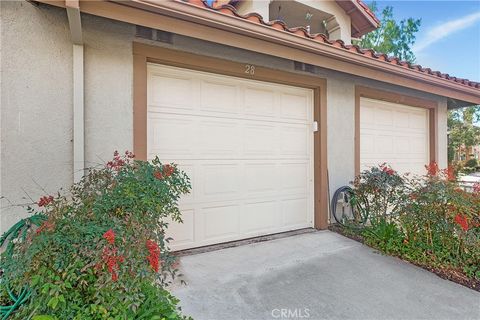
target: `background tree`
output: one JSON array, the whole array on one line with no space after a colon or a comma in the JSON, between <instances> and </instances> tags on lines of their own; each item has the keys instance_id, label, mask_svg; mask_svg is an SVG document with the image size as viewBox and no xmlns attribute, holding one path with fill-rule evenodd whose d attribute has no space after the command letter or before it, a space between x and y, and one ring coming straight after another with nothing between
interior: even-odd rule
<instances>
[{"instance_id":1,"label":"background tree","mask_svg":"<svg viewBox=\"0 0 480 320\"><path fill-rule=\"evenodd\" d=\"M462 148L464 148L466 160L470 158L472 147L480 144L480 127L474 124L480 122L480 106L471 106L473 107L462 108L449 111L448 118L449 141L448 146L449 163L455 160L455 154L461 153Z\"/></svg>"},{"instance_id":2,"label":"background tree","mask_svg":"<svg viewBox=\"0 0 480 320\"><path fill-rule=\"evenodd\" d=\"M356 42L361 48L369 48L379 52L395 56L401 59L412 63L415 62L415 56L411 48L415 41L417 33L421 24L421 19L416 19L412 18L404 19L398 22L393 18L393 7L388 6L383 9L381 16L381 20L379 28L361 37L361 40ZM379 16L378 8L376 3L374 0L369 6L372 11L375 15Z\"/></svg>"}]
</instances>

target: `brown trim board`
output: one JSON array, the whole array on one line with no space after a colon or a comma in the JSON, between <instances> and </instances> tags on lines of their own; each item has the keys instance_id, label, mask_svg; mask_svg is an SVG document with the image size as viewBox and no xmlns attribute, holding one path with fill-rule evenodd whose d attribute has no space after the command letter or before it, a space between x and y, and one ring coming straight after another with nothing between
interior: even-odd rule
<instances>
[{"instance_id":1,"label":"brown trim board","mask_svg":"<svg viewBox=\"0 0 480 320\"><path fill-rule=\"evenodd\" d=\"M437 113L438 104L436 101L404 95L388 91L385 91L368 87L360 86L356 86L355 89L355 173L357 176L360 172L360 98L362 97L380 100L393 103L401 104L414 107L429 109L429 155L430 161L437 161L437 151L436 144L438 140L437 135L438 111Z\"/></svg>"},{"instance_id":2,"label":"brown trim board","mask_svg":"<svg viewBox=\"0 0 480 320\"><path fill-rule=\"evenodd\" d=\"M327 166L327 119L326 80L315 77L270 69L259 66L255 68L255 75L245 73L245 64L163 48L148 45L134 42L133 47L134 60L133 61L134 75L133 79L134 101L133 111L134 117L133 129L134 133L134 152L137 158L143 160L147 160L147 63L149 62L220 74L255 80L289 85L313 89L314 93L314 119L319 125L319 130L314 133L314 227L318 229L324 229L328 227Z\"/></svg>"}]
</instances>

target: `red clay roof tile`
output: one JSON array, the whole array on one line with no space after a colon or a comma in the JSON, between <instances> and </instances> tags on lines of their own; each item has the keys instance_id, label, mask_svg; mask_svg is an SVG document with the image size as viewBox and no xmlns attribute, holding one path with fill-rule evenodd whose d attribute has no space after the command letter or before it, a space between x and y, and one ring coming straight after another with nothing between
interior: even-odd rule
<instances>
[{"instance_id":1,"label":"red clay roof tile","mask_svg":"<svg viewBox=\"0 0 480 320\"><path fill-rule=\"evenodd\" d=\"M331 40L322 34L311 34L303 27L290 28L282 21L277 20L265 22L260 14L256 13L251 13L244 15L239 14L235 7L230 5L210 6L202 0L181 0L184 2L207 9L215 11L219 13L238 17L254 23L262 24L267 27L290 33L305 38L330 45L339 49L348 51L354 54L360 54L366 57L377 60L387 62L400 67L407 68L437 77L441 78L475 88L480 88L480 83L459 78L444 74L438 71L433 71L429 68L423 68L422 66L403 61L395 57L390 57L383 53L378 53L371 49L363 49L356 45L347 45L341 40ZM375 16L361 0L356 0L375 21L379 22Z\"/></svg>"}]
</instances>

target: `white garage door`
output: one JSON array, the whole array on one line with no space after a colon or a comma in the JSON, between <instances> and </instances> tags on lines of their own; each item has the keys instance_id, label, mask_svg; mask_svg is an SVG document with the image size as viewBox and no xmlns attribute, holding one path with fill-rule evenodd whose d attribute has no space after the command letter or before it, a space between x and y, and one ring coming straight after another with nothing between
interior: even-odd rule
<instances>
[{"instance_id":1,"label":"white garage door","mask_svg":"<svg viewBox=\"0 0 480 320\"><path fill-rule=\"evenodd\" d=\"M171 224L169 231L174 240L170 248L177 250L224 242L313 226L313 90L212 74L171 67L149 64L148 69L148 159L158 155L162 161L178 163L180 168L186 171L192 182L192 193L181 200L180 208L182 212L184 224Z\"/></svg>"},{"instance_id":2,"label":"white garage door","mask_svg":"<svg viewBox=\"0 0 480 320\"><path fill-rule=\"evenodd\" d=\"M424 166L429 163L429 122L428 109L413 107L371 99L361 98L360 103L360 169L365 170L372 166L378 165L386 162L394 169L402 173L408 172L418 174L424 174L425 170Z\"/></svg>"}]
</instances>

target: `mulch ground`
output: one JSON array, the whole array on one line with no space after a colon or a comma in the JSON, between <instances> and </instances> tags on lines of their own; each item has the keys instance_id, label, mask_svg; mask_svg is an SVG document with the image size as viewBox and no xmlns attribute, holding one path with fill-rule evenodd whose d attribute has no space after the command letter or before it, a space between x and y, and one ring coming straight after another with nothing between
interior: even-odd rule
<instances>
[{"instance_id":1,"label":"mulch ground","mask_svg":"<svg viewBox=\"0 0 480 320\"><path fill-rule=\"evenodd\" d=\"M474 290L480 292L480 280L473 279L468 277L463 271L457 269L451 268L438 268L430 266L422 265L413 261L406 260L399 257L402 260L422 268L435 274L441 278L447 280L452 281L459 284ZM332 231L340 234L351 239L364 244L363 236L347 230L339 225L330 225L329 228Z\"/></svg>"}]
</instances>

